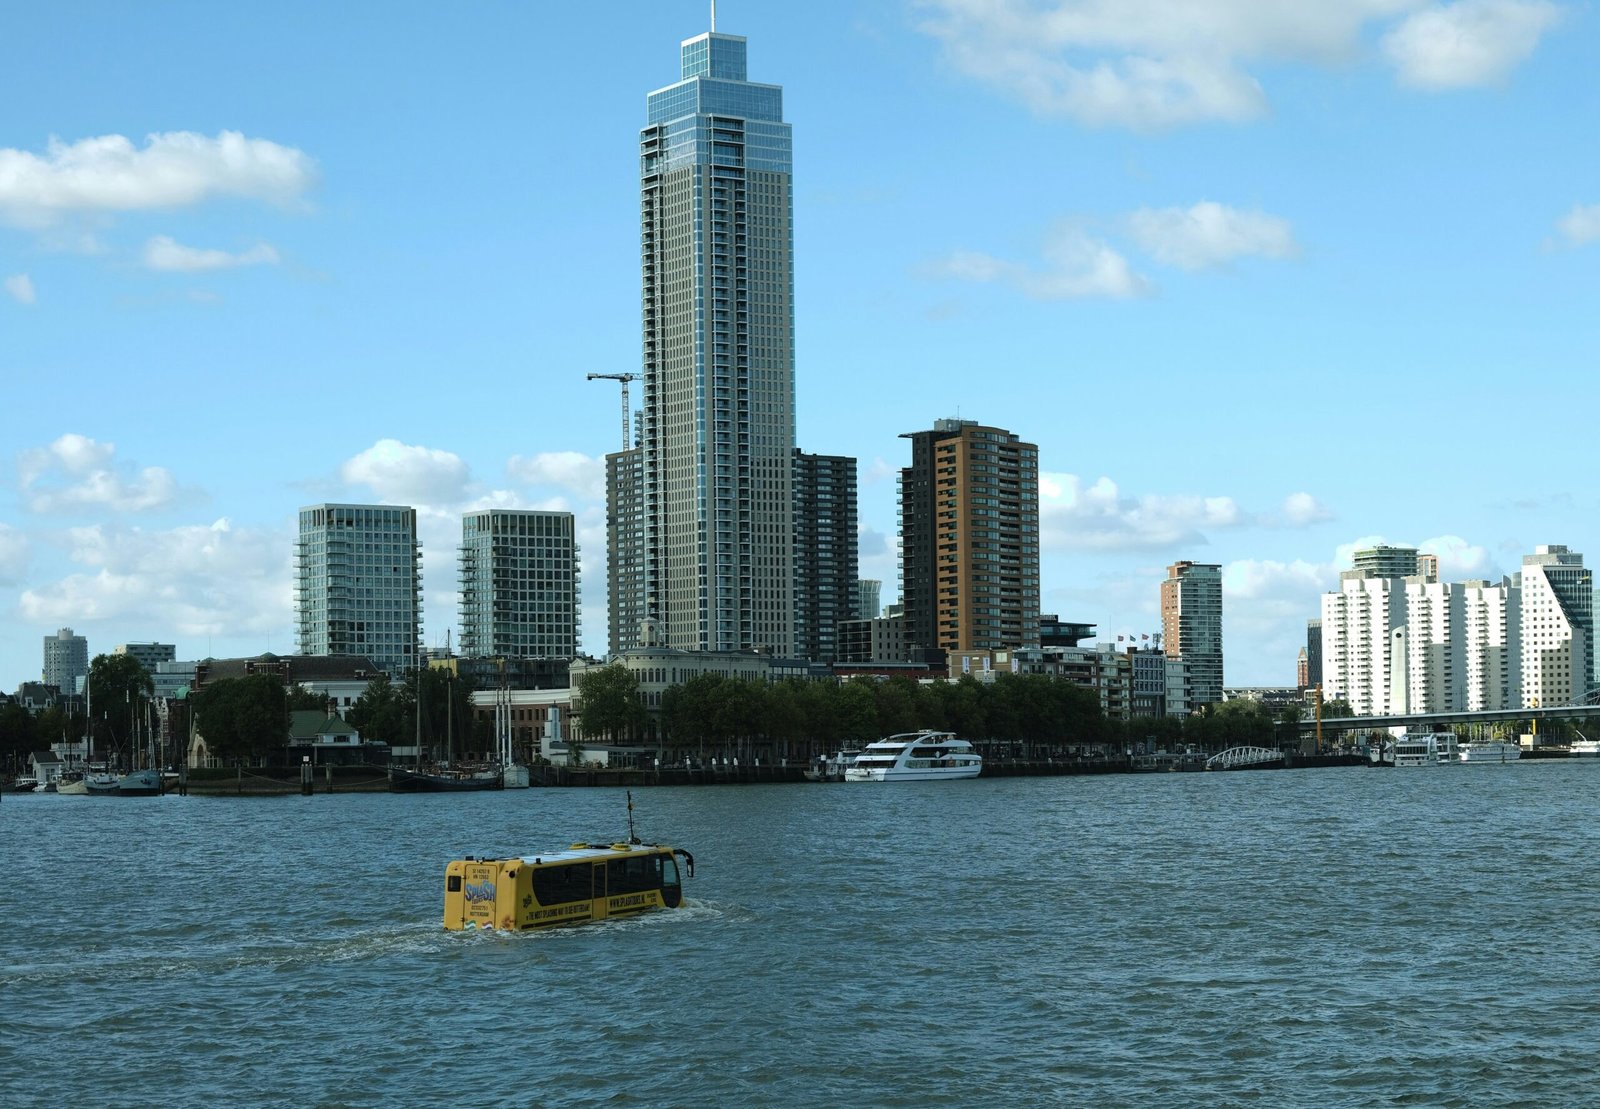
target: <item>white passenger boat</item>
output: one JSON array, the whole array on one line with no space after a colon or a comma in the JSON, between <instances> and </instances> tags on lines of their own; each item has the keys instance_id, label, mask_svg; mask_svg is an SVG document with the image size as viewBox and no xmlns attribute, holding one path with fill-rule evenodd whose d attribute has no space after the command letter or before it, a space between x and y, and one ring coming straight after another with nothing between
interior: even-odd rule
<instances>
[{"instance_id":1,"label":"white passenger boat","mask_svg":"<svg viewBox=\"0 0 1600 1109\"><path fill-rule=\"evenodd\" d=\"M1584 737L1580 731L1579 738L1571 743L1569 749L1572 757L1600 757L1600 740L1592 740Z\"/></svg>"},{"instance_id":2,"label":"white passenger boat","mask_svg":"<svg viewBox=\"0 0 1600 1109\"><path fill-rule=\"evenodd\" d=\"M983 761L970 742L955 737L953 732L924 731L893 735L869 744L844 771L844 780L848 782L873 782L957 779L979 777Z\"/></svg>"},{"instance_id":3,"label":"white passenger boat","mask_svg":"<svg viewBox=\"0 0 1600 1109\"><path fill-rule=\"evenodd\" d=\"M1457 756L1459 761L1469 763L1503 763L1519 760L1522 748L1517 743L1502 741L1467 741L1459 745Z\"/></svg>"},{"instance_id":4,"label":"white passenger boat","mask_svg":"<svg viewBox=\"0 0 1600 1109\"><path fill-rule=\"evenodd\" d=\"M1408 732L1396 739L1393 745L1393 765L1397 767L1447 765L1457 761L1458 749L1454 733Z\"/></svg>"}]
</instances>

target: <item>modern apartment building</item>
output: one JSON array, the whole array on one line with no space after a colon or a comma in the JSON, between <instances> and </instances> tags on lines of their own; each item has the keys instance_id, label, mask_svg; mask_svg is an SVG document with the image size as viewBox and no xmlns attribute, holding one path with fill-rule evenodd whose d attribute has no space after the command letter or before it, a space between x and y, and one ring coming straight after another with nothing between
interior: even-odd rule
<instances>
[{"instance_id":1,"label":"modern apartment building","mask_svg":"<svg viewBox=\"0 0 1600 1109\"><path fill-rule=\"evenodd\" d=\"M882 615L882 581L877 579L859 579L857 585L857 612L860 619L875 619Z\"/></svg>"},{"instance_id":2,"label":"modern apartment building","mask_svg":"<svg viewBox=\"0 0 1600 1109\"><path fill-rule=\"evenodd\" d=\"M466 657L571 658L578 654L580 564L574 514L568 512L494 509L466 513L463 517L460 556L460 653Z\"/></svg>"},{"instance_id":3,"label":"modern apartment building","mask_svg":"<svg viewBox=\"0 0 1600 1109\"><path fill-rule=\"evenodd\" d=\"M794 450L794 616L796 655L815 661L831 662L838 657L838 628L842 622L858 618L857 463L853 457L810 454Z\"/></svg>"},{"instance_id":4,"label":"modern apartment building","mask_svg":"<svg viewBox=\"0 0 1600 1109\"><path fill-rule=\"evenodd\" d=\"M1590 689L1594 591L1590 572L1583 565L1583 556L1561 545L1540 545L1532 555L1524 556L1520 577L1521 605L1522 696L1524 705L1565 705L1582 699Z\"/></svg>"},{"instance_id":5,"label":"modern apartment building","mask_svg":"<svg viewBox=\"0 0 1600 1109\"><path fill-rule=\"evenodd\" d=\"M904 434L912 443L912 465L901 470L900 487L902 597L910 646L956 652L1038 646L1040 633L1039 580L1038 457L1036 446L1001 428L981 425L972 420L942 419L930 430Z\"/></svg>"},{"instance_id":6,"label":"modern apartment building","mask_svg":"<svg viewBox=\"0 0 1600 1109\"><path fill-rule=\"evenodd\" d=\"M636 446L606 455L607 522L608 649L613 656L639 645L639 629L647 614L645 602L645 537L643 451Z\"/></svg>"},{"instance_id":7,"label":"modern apartment building","mask_svg":"<svg viewBox=\"0 0 1600 1109\"><path fill-rule=\"evenodd\" d=\"M1504 578L1498 585L1482 579L1461 582L1465 641L1463 652L1465 708L1470 711L1522 708L1521 683L1521 588L1512 578Z\"/></svg>"},{"instance_id":8,"label":"modern apartment building","mask_svg":"<svg viewBox=\"0 0 1600 1109\"><path fill-rule=\"evenodd\" d=\"M43 636L43 653L42 680L44 684L54 686L61 694L69 696L79 692L88 673L89 657L86 637L75 635L72 628L64 627L52 636Z\"/></svg>"},{"instance_id":9,"label":"modern apartment building","mask_svg":"<svg viewBox=\"0 0 1600 1109\"><path fill-rule=\"evenodd\" d=\"M1343 572L1339 591L1324 594L1321 599L1322 668L1324 700L1345 699L1356 716L1392 712L1391 696L1396 687L1391 680L1392 633L1406 626L1406 592L1403 578L1369 576L1362 570ZM1403 681L1398 688L1409 688ZM1406 663L1400 662L1402 674Z\"/></svg>"},{"instance_id":10,"label":"modern apartment building","mask_svg":"<svg viewBox=\"0 0 1600 1109\"><path fill-rule=\"evenodd\" d=\"M1223 654L1223 605L1220 564L1199 564L1184 560L1168 566L1168 579L1161 583L1160 598L1164 651L1169 658L1179 658L1187 662L1189 673L1189 702L1192 707L1221 702L1224 679Z\"/></svg>"},{"instance_id":11,"label":"modern apartment building","mask_svg":"<svg viewBox=\"0 0 1600 1109\"><path fill-rule=\"evenodd\" d=\"M1305 652L1306 662L1305 688L1317 687L1323 683L1322 651L1322 623L1319 617L1307 621L1307 631Z\"/></svg>"},{"instance_id":12,"label":"modern apartment building","mask_svg":"<svg viewBox=\"0 0 1600 1109\"><path fill-rule=\"evenodd\" d=\"M1465 587L1460 583L1443 583L1425 580L1425 575L1420 573L1405 580L1405 608L1406 648L1403 660L1397 658L1394 663L1402 665L1407 686L1406 707L1409 712L1463 711L1466 707L1467 687L1466 650L1468 639L1465 604Z\"/></svg>"},{"instance_id":13,"label":"modern apartment building","mask_svg":"<svg viewBox=\"0 0 1600 1109\"><path fill-rule=\"evenodd\" d=\"M130 643L117 645L113 650L113 654L120 656L124 655L131 656L138 660L148 674L155 675L161 663L171 662L176 659L176 645L151 642L145 643Z\"/></svg>"},{"instance_id":14,"label":"modern apartment building","mask_svg":"<svg viewBox=\"0 0 1600 1109\"><path fill-rule=\"evenodd\" d=\"M1417 547L1384 545L1380 544L1371 548L1355 551L1353 558L1353 571L1368 577L1389 578L1402 578L1416 576L1419 572L1419 557ZM1433 559L1433 567L1436 578L1437 560Z\"/></svg>"},{"instance_id":15,"label":"modern apartment building","mask_svg":"<svg viewBox=\"0 0 1600 1109\"><path fill-rule=\"evenodd\" d=\"M362 504L319 504L300 509L296 561L297 651L304 656L365 656L397 679L420 664L422 631L420 550L414 509L406 506Z\"/></svg>"},{"instance_id":16,"label":"modern apartment building","mask_svg":"<svg viewBox=\"0 0 1600 1109\"><path fill-rule=\"evenodd\" d=\"M640 133L643 386L642 438L643 606L668 648L709 651L761 648L788 656L794 643L792 454L795 446L793 265L792 138L782 111L782 88L748 81L746 39L712 31L681 43L681 79L648 95L648 122Z\"/></svg>"}]
</instances>

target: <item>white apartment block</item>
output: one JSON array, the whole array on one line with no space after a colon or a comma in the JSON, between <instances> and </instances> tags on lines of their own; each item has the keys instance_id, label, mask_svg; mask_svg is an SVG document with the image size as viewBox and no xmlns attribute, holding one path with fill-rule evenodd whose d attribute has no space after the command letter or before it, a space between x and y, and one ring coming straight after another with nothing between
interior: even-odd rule
<instances>
[{"instance_id":1,"label":"white apartment block","mask_svg":"<svg viewBox=\"0 0 1600 1109\"><path fill-rule=\"evenodd\" d=\"M1468 636L1465 624L1465 590L1462 584L1430 581L1422 574L1405 579L1405 608L1406 648L1403 654L1407 711L1416 712L1462 711L1466 708L1465 653Z\"/></svg>"},{"instance_id":2,"label":"white apartment block","mask_svg":"<svg viewBox=\"0 0 1600 1109\"><path fill-rule=\"evenodd\" d=\"M1323 687L1324 700L1345 699L1355 715L1385 714L1393 711L1392 702L1395 690L1409 688L1405 682L1391 682L1391 633L1406 626L1406 592L1404 579L1365 576L1363 571L1352 571L1342 575L1339 592L1324 594L1321 599Z\"/></svg>"},{"instance_id":3,"label":"white apartment block","mask_svg":"<svg viewBox=\"0 0 1600 1109\"><path fill-rule=\"evenodd\" d=\"M1590 571L1583 567L1582 555L1560 545L1540 545L1532 555L1524 556L1521 575L1521 600L1522 696L1524 705L1564 705L1580 700L1590 689L1593 624L1593 588Z\"/></svg>"},{"instance_id":4,"label":"white apartment block","mask_svg":"<svg viewBox=\"0 0 1600 1109\"><path fill-rule=\"evenodd\" d=\"M1462 662L1465 690L1465 709L1469 711L1521 708L1521 589L1510 577L1495 585L1481 579L1462 582L1464 644Z\"/></svg>"}]
</instances>

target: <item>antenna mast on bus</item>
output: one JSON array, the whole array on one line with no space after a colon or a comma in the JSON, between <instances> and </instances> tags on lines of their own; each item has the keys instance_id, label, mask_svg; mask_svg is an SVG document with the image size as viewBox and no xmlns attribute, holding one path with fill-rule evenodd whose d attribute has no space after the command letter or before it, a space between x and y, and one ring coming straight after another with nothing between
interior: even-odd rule
<instances>
[{"instance_id":1,"label":"antenna mast on bus","mask_svg":"<svg viewBox=\"0 0 1600 1109\"><path fill-rule=\"evenodd\" d=\"M628 820L629 828L629 843L636 845L641 842L635 833L633 815L634 806L631 797L631 789L626 793L627 799Z\"/></svg>"}]
</instances>

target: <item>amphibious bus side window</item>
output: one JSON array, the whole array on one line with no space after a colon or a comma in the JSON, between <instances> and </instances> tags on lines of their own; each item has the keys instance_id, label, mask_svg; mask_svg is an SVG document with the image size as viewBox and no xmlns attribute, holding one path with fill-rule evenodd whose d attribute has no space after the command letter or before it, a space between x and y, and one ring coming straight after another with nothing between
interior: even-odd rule
<instances>
[{"instance_id":1,"label":"amphibious bus side window","mask_svg":"<svg viewBox=\"0 0 1600 1109\"><path fill-rule=\"evenodd\" d=\"M533 893L540 904L547 906L590 899L591 895L590 886L590 867L584 863L579 864L536 868L533 874Z\"/></svg>"}]
</instances>

